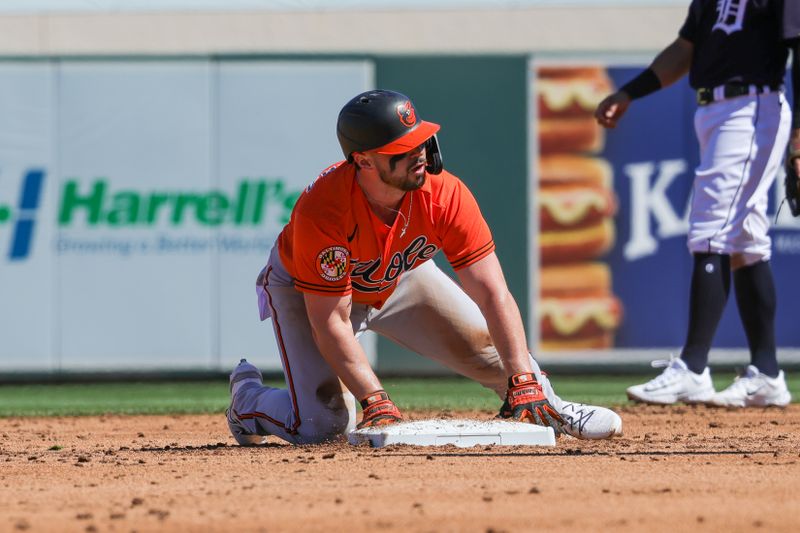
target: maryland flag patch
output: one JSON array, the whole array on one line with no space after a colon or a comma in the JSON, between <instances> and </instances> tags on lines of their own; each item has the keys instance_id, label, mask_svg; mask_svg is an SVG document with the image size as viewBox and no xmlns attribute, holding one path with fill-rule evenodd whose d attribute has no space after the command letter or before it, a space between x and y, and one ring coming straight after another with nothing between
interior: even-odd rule
<instances>
[{"instance_id":1,"label":"maryland flag patch","mask_svg":"<svg viewBox=\"0 0 800 533\"><path fill-rule=\"evenodd\" d=\"M349 270L349 253L346 248L339 246L335 246L324 249L318 256L318 271L321 277L328 281L337 281L343 278Z\"/></svg>"}]
</instances>

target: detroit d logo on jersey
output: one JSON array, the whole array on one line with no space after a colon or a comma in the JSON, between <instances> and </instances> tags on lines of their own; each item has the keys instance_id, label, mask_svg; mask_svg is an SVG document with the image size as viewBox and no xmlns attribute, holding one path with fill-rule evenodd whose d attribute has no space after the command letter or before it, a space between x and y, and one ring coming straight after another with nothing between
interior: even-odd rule
<instances>
[{"instance_id":1,"label":"detroit d logo on jersey","mask_svg":"<svg viewBox=\"0 0 800 533\"><path fill-rule=\"evenodd\" d=\"M747 5L747 0L718 0L717 6L718 16L717 20L711 31L721 30L729 35L737 31L742 31L745 12Z\"/></svg>"},{"instance_id":2,"label":"detroit d logo on jersey","mask_svg":"<svg viewBox=\"0 0 800 533\"><path fill-rule=\"evenodd\" d=\"M349 253L346 248L339 246L335 246L324 249L318 256L318 271L322 278L328 281L337 281L343 278L348 271L349 261Z\"/></svg>"}]
</instances>

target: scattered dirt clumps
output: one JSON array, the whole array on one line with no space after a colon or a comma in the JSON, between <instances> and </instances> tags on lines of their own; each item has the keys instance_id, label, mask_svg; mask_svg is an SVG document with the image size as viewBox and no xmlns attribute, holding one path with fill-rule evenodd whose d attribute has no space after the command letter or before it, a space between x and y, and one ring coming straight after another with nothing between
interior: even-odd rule
<instances>
[{"instance_id":1,"label":"scattered dirt clumps","mask_svg":"<svg viewBox=\"0 0 800 533\"><path fill-rule=\"evenodd\" d=\"M787 408L734 410L699 407L621 406L625 435L609 441L582 441L564 436L555 448L481 446L476 448L391 446L380 450L339 441L315 446L291 446L272 438L262 447L239 447L228 434L224 416L116 416L0 419L0 530L17 531L287 531L504 531L544 530L549 531L623 531L730 530L797 531L800 484L800 405ZM449 417L489 419L491 412L446 413ZM412 420L441 416L441 412L411 412Z\"/></svg>"}]
</instances>

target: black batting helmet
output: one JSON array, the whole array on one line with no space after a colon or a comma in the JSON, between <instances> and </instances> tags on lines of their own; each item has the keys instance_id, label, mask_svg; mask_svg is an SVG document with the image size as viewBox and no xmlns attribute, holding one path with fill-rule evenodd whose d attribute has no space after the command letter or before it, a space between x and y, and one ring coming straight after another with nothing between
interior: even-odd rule
<instances>
[{"instance_id":1,"label":"black batting helmet","mask_svg":"<svg viewBox=\"0 0 800 533\"><path fill-rule=\"evenodd\" d=\"M440 129L440 125L419 119L409 97L400 93L388 90L373 90L359 94L348 102L340 111L337 122L337 135L345 157L352 163L352 153L359 152L373 151L383 154L401 154L412 150L425 143L428 154L429 166L428 171L432 173L441 173L441 158L435 134Z\"/></svg>"}]
</instances>

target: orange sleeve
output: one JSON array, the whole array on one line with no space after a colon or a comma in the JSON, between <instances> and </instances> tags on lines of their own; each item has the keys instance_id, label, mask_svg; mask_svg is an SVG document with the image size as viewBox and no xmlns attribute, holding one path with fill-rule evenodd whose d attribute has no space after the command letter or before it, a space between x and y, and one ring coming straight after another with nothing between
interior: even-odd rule
<instances>
[{"instance_id":1,"label":"orange sleeve","mask_svg":"<svg viewBox=\"0 0 800 533\"><path fill-rule=\"evenodd\" d=\"M467 187L457 178L453 177L453 186L450 191L450 197L444 199L444 211L439 218L439 232L442 237L442 244L444 252L454 270L458 270L474 263L492 253L496 248L489 228L481 213L476 200Z\"/></svg>"},{"instance_id":2,"label":"orange sleeve","mask_svg":"<svg viewBox=\"0 0 800 533\"><path fill-rule=\"evenodd\" d=\"M350 280L350 252L346 237L337 223L325 223L325 217L314 217L297 213L293 225L293 255L295 287L302 292L333 296L350 294L352 290Z\"/></svg>"}]
</instances>

